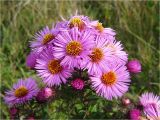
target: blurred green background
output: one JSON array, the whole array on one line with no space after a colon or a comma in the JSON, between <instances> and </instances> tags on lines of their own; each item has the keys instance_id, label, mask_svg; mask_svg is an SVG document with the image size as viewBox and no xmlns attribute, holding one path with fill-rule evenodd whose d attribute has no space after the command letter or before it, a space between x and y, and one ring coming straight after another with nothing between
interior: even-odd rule
<instances>
[{"instance_id":1,"label":"blurred green background","mask_svg":"<svg viewBox=\"0 0 160 120\"><path fill-rule=\"evenodd\" d=\"M139 75L132 76L132 83L128 93L129 97L136 100L141 93L145 91L151 91L159 95L159 66L159 53L160 55L159 46L159 34L160 30L159 21L159 1L92 1L76 1L64 0L60 1L58 0L54 1L48 0L45 1L41 0L21 0L19 1L0 1L1 6L0 9L1 15L0 22L1 30L0 35L1 41L0 56L1 70L0 68L1 78L1 85L0 87L1 91L0 95L1 101L1 114L2 118L9 118L8 110L6 106L3 101L4 91L11 88L12 84L20 78L25 78L31 76L36 79L36 73L26 68L25 63L25 59L30 50L29 46L29 42L32 38L35 33L43 27L47 25L51 26L54 23L61 20L61 16L67 19L71 16L75 14L76 10L80 14L87 15L92 19L96 19L103 23L104 27L110 27L116 30L117 34L117 39L122 41L125 49L129 55L129 59L139 59L142 64L142 71ZM49 113L48 117L51 118L63 119L64 118L70 118L69 110L72 109L67 104L63 108L65 112L61 109L58 111L54 110L53 107L47 108ZM89 113L87 107L85 113L80 116L75 116L78 118L97 118L91 113ZM100 118L105 114L104 111L101 112L98 110L102 108L96 108L96 115ZM110 118L116 117L116 112L111 111ZM57 105L61 105L61 101L57 101Z\"/></svg>"}]
</instances>

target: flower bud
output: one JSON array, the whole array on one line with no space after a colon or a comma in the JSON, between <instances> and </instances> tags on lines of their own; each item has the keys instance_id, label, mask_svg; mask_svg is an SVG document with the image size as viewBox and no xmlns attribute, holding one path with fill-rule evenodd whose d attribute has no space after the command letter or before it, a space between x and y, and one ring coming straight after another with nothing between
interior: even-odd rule
<instances>
[{"instance_id":1,"label":"flower bud","mask_svg":"<svg viewBox=\"0 0 160 120\"><path fill-rule=\"evenodd\" d=\"M137 60L132 60L127 63L127 67L129 71L129 72L133 73L137 73L141 72L141 65L139 61Z\"/></svg>"},{"instance_id":2,"label":"flower bud","mask_svg":"<svg viewBox=\"0 0 160 120\"><path fill-rule=\"evenodd\" d=\"M78 90L82 90L84 86L84 81L82 79L78 78L76 79L71 82L71 86L76 89Z\"/></svg>"},{"instance_id":3,"label":"flower bud","mask_svg":"<svg viewBox=\"0 0 160 120\"><path fill-rule=\"evenodd\" d=\"M13 107L9 109L10 119L13 120L14 120L18 112L18 109L14 107Z\"/></svg>"},{"instance_id":4,"label":"flower bud","mask_svg":"<svg viewBox=\"0 0 160 120\"><path fill-rule=\"evenodd\" d=\"M18 109L14 107L10 108L9 111L10 115L16 115L18 113Z\"/></svg>"},{"instance_id":5,"label":"flower bud","mask_svg":"<svg viewBox=\"0 0 160 120\"><path fill-rule=\"evenodd\" d=\"M124 98L123 97L122 102L125 106L128 106L131 102L129 98Z\"/></svg>"},{"instance_id":6,"label":"flower bud","mask_svg":"<svg viewBox=\"0 0 160 120\"><path fill-rule=\"evenodd\" d=\"M134 109L130 110L130 114L129 112L130 118L132 120L139 120L141 113L139 109Z\"/></svg>"},{"instance_id":7,"label":"flower bud","mask_svg":"<svg viewBox=\"0 0 160 120\"><path fill-rule=\"evenodd\" d=\"M47 98L51 97L53 94L53 92L51 88L46 87L45 89L44 87L44 97Z\"/></svg>"}]
</instances>

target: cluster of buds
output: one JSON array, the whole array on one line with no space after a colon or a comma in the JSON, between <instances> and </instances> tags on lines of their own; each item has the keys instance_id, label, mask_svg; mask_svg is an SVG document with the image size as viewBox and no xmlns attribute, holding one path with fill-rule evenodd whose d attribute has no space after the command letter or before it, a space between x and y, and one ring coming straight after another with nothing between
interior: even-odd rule
<instances>
[{"instance_id":1,"label":"cluster of buds","mask_svg":"<svg viewBox=\"0 0 160 120\"><path fill-rule=\"evenodd\" d=\"M41 103L45 102L54 97L55 97L55 90L52 89L48 87L44 87L46 88L43 88L39 91L37 95L36 100Z\"/></svg>"}]
</instances>

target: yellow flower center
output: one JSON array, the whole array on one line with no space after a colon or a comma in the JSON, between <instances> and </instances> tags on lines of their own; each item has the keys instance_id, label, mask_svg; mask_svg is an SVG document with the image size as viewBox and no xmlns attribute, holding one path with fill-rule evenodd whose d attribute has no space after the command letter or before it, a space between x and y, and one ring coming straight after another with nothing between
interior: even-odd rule
<instances>
[{"instance_id":1,"label":"yellow flower center","mask_svg":"<svg viewBox=\"0 0 160 120\"><path fill-rule=\"evenodd\" d=\"M78 17L76 18L72 18L69 24L69 26L70 28L75 27L77 27L81 30L83 30L85 25L83 21L79 18Z\"/></svg>"},{"instance_id":2,"label":"yellow flower center","mask_svg":"<svg viewBox=\"0 0 160 120\"><path fill-rule=\"evenodd\" d=\"M60 61L58 60L50 60L48 64L48 68L49 70L52 74L56 74L62 71L63 67L60 65Z\"/></svg>"},{"instance_id":3,"label":"yellow flower center","mask_svg":"<svg viewBox=\"0 0 160 120\"><path fill-rule=\"evenodd\" d=\"M24 86L20 86L19 88L15 90L14 95L15 93L15 96L19 98L24 96L28 94L28 91L26 87Z\"/></svg>"},{"instance_id":4,"label":"yellow flower center","mask_svg":"<svg viewBox=\"0 0 160 120\"><path fill-rule=\"evenodd\" d=\"M102 60L104 55L101 49L99 48L94 48L91 55L88 56L91 58L92 62L98 62Z\"/></svg>"},{"instance_id":5,"label":"yellow flower center","mask_svg":"<svg viewBox=\"0 0 160 120\"><path fill-rule=\"evenodd\" d=\"M55 38L55 36L51 34L46 34L43 39L42 44L46 44Z\"/></svg>"},{"instance_id":6,"label":"yellow flower center","mask_svg":"<svg viewBox=\"0 0 160 120\"><path fill-rule=\"evenodd\" d=\"M102 73L101 79L104 84L108 86L109 86L113 85L116 81L117 77L115 73L116 72L111 71L103 74Z\"/></svg>"},{"instance_id":7,"label":"yellow flower center","mask_svg":"<svg viewBox=\"0 0 160 120\"><path fill-rule=\"evenodd\" d=\"M103 32L104 28L102 24L103 23L98 22L96 28L98 30L101 32Z\"/></svg>"},{"instance_id":8,"label":"yellow flower center","mask_svg":"<svg viewBox=\"0 0 160 120\"><path fill-rule=\"evenodd\" d=\"M74 56L75 56L79 55L82 51L82 46L80 42L76 41L72 41L68 43L66 47L66 50L67 54Z\"/></svg>"}]
</instances>

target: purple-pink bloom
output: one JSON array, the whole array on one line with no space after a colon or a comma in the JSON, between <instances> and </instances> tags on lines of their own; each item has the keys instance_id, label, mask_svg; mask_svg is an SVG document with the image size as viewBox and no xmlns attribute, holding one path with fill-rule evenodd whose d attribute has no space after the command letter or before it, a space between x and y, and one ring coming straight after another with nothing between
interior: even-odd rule
<instances>
[{"instance_id":1,"label":"purple-pink bloom","mask_svg":"<svg viewBox=\"0 0 160 120\"><path fill-rule=\"evenodd\" d=\"M51 42L52 43L53 43L55 38L58 33L59 32L55 29L54 28L50 29L49 28L47 25L45 28L44 28L40 31L35 34L34 39L35 40L31 41L31 45L30 45L32 49L39 53L43 51L44 49L50 45L52 46Z\"/></svg>"},{"instance_id":2,"label":"purple-pink bloom","mask_svg":"<svg viewBox=\"0 0 160 120\"><path fill-rule=\"evenodd\" d=\"M54 50L53 55L54 55L56 59L62 59L61 64L66 66L66 65L70 68L75 68L73 67L82 68L83 66L85 61L86 62L89 58L88 54L89 55L91 51L91 49L94 45L94 38L91 33L90 31L86 31L80 32L77 27L75 27L70 30L61 32L57 35L54 45L55 43L55 47L53 47Z\"/></svg>"},{"instance_id":3,"label":"purple-pink bloom","mask_svg":"<svg viewBox=\"0 0 160 120\"><path fill-rule=\"evenodd\" d=\"M105 66L106 70L102 73L95 76L90 77L92 85L92 87L96 92L99 95L109 100L113 100L111 99L116 98L123 96L122 95L128 91L128 89L130 82L130 76L128 71L127 70L126 66L123 66L118 64L115 64L111 65Z\"/></svg>"},{"instance_id":4,"label":"purple-pink bloom","mask_svg":"<svg viewBox=\"0 0 160 120\"><path fill-rule=\"evenodd\" d=\"M106 46L109 50L110 49L112 56L112 58L110 62L114 64L115 63L123 65L125 65L128 60L128 55L123 49L123 47L121 43L119 42L121 41L117 41L112 39L111 40L107 40Z\"/></svg>"},{"instance_id":5,"label":"purple-pink bloom","mask_svg":"<svg viewBox=\"0 0 160 120\"><path fill-rule=\"evenodd\" d=\"M140 117L141 113L139 109L132 109L132 111L131 109L129 113L130 115L130 119L133 120L140 120Z\"/></svg>"},{"instance_id":6,"label":"purple-pink bloom","mask_svg":"<svg viewBox=\"0 0 160 120\"><path fill-rule=\"evenodd\" d=\"M137 73L141 72L141 65L139 61L137 60L132 60L127 63L127 67L129 71L129 72L133 73Z\"/></svg>"},{"instance_id":7,"label":"purple-pink bloom","mask_svg":"<svg viewBox=\"0 0 160 120\"><path fill-rule=\"evenodd\" d=\"M76 89L78 90L82 90L84 87L84 80L83 80L79 78L76 79L72 81L71 82L71 86Z\"/></svg>"},{"instance_id":8,"label":"purple-pink bloom","mask_svg":"<svg viewBox=\"0 0 160 120\"><path fill-rule=\"evenodd\" d=\"M68 66L62 65L60 64L61 60L60 59L56 59L53 55L53 51L52 48L49 48L44 50L39 58L38 60L37 58L37 63L35 68L38 73L38 75L42 78L44 83L48 86L51 86L49 87L56 85L54 86L58 86L63 83L66 83L68 77L69 78L71 75L72 69L69 69Z\"/></svg>"},{"instance_id":9,"label":"purple-pink bloom","mask_svg":"<svg viewBox=\"0 0 160 120\"><path fill-rule=\"evenodd\" d=\"M81 31L85 29L88 25L90 21L88 17L86 16L80 15L76 15L72 17L71 17L69 21L68 22L68 27L71 28L76 27Z\"/></svg>"},{"instance_id":10,"label":"purple-pink bloom","mask_svg":"<svg viewBox=\"0 0 160 120\"><path fill-rule=\"evenodd\" d=\"M86 63L85 68L89 70L88 71L89 75L101 74L105 69L105 68L109 61L113 60L112 59L111 51L107 48L106 47L105 45L107 41L105 40L107 39L102 39L101 37L97 37L93 47L92 50L91 54L89 56L89 61Z\"/></svg>"},{"instance_id":11,"label":"purple-pink bloom","mask_svg":"<svg viewBox=\"0 0 160 120\"><path fill-rule=\"evenodd\" d=\"M107 28L103 27L102 23L101 23L98 21L92 21L88 24L88 28L91 28L94 34L105 38L110 38L114 39L116 34L114 30L110 28Z\"/></svg>"},{"instance_id":12,"label":"purple-pink bloom","mask_svg":"<svg viewBox=\"0 0 160 120\"><path fill-rule=\"evenodd\" d=\"M25 103L26 102L36 96L39 90L37 86L37 83L31 78L29 78L25 80L20 79L17 83L13 85L13 88L9 91L4 92L6 93L4 99L6 103L10 106L21 104Z\"/></svg>"},{"instance_id":13,"label":"purple-pink bloom","mask_svg":"<svg viewBox=\"0 0 160 120\"><path fill-rule=\"evenodd\" d=\"M144 93L140 96L139 100L140 98L140 104L143 105L144 110L143 108L143 110L146 115L149 119L155 120L159 120L157 119L160 118L160 96L155 95L152 93L150 93L146 92L148 93Z\"/></svg>"},{"instance_id":14,"label":"purple-pink bloom","mask_svg":"<svg viewBox=\"0 0 160 120\"><path fill-rule=\"evenodd\" d=\"M32 69L34 69L34 68L36 64L36 59L38 58L39 54L33 51L31 52L30 52L26 59L26 66Z\"/></svg>"}]
</instances>

